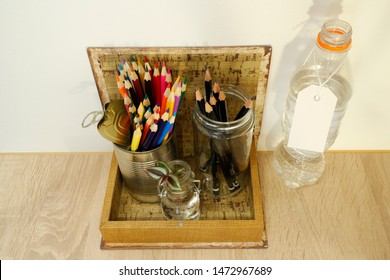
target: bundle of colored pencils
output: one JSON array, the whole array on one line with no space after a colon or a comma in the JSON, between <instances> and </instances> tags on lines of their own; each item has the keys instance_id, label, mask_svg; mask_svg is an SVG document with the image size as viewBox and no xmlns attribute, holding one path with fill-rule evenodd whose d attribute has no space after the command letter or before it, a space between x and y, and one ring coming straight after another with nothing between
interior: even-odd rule
<instances>
[{"instance_id":1,"label":"bundle of colored pencils","mask_svg":"<svg viewBox=\"0 0 390 280\"><path fill-rule=\"evenodd\" d=\"M161 71L159 68L159 63L155 62L153 70L146 56L143 59L143 64L139 58L131 56L129 61L122 60L118 66L115 73L119 91L122 97L130 119L130 133L131 137L128 149L134 152L139 151L146 151L154 149L158 147L166 141L173 132L175 120L179 111L179 107L185 94L188 79L186 78L181 82L180 74L173 84L171 69L167 65L164 60L161 64Z\"/></svg>"},{"instance_id":2,"label":"bundle of colored pencils","mask_svg":"<svg viewBox=\"0 0 390 280\"><path fill-rule=\"evenodd\" d=\"M200 171L205 172L210 168L213 179L213 192L215 197L219 199L220 189L220 182L217 171L219 166L222 172L230 192L234 192L240 189L240 184L236 178L239 174L239 169L235 166L232 153L227 139L223 138L219 139L214 139L210 138L210 147L211 153L208 159L204 165L200 167ZM216 81L213 86L211 75L208 67L205 72L204 82L205 88L205 97L202 93L200 89L197 89L195 94L196 98L196 102L200 112L213 121L224 122L229 122L226 95L220 88L219 84ZM243 117L252 107L252 100L247 100L233 120L237 120Z\"/></svg>"}]
</instances>

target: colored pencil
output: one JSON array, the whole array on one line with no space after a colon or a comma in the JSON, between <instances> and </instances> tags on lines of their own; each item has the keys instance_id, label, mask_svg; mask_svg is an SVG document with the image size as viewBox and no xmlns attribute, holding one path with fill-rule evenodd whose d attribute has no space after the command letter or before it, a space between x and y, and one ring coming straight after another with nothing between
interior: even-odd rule
<instances>
[{"instance_id":1,"label":"colored pencil","mask_svg":"<svg viewBox=\"0 0 390 280\"><path fill-rule=\"evenodd\" d=\"M163 97L164 93L165 95L166 87L166 81L167 73L166 62L164 61L163 60L160 75L160 94L162 99Z\"/></svg>"},{"instance_id":2,"label":"colored pencil","mask_svg":"<svg viewBox=\"0 0 390 280\"><path fill-rule=\"evenodd\" d=\"M142 121L142 117L139 117L141 116L137 113L133 120L134 122L135 127L138 123Z\"/></svg>"},{"instance_id":3,"label":"colored pencil","mask_svg":"<svg viewBox=\"0 0 390 280\"><path fill-rule=\"evenodd\" d=\"M126 63L122 63L123 65L124 72L127 73L129 72L130 67L127 61L124 62Z\"/></svg>"},{"instance_id":4,"label":"colored pencil","mask_svg":"<svg viewBox=\"0 0 390 280\"><path fill-rule=\"evenodd\" d=\"M143 151L147 151L151 149L151 146L156 136L158 129L158 124L154 123L150 128L150 130L147 136L141 149Z\"/></svg>"},{"instance_id":5,"label":"colored pencil","mask_svg":"<svg viewBox=\"0 0 390 280\"><path fill-rule=\"evenodd\" d=\"M132 137L131 146L131 151L133 151L134 152L138 150L139 145L142 134L140 127L138 127L134 132Z\"/></svg>"},{"instance_id":6,"label":"colored pencil","mask_svg":"<svg viewBox=\"0 0 390 280\"><path fill-rule=\"evenodd\" d=\"M149 72L151 78L153 75L153 70L146 56L144 56L145 70L147 72Z\"/></svg>"},{"instance_id":7,"label":"colored pencil","mask_svg":"<svg viewBox=\"0 0 390 280\"><path fill-rule=\"evenodd\" d=\"M161 103L161 112L165 112L167 108L167 104L168 98L170 94L171 91L170 88L166 88L165 92L162 96Z\"/></svg>"},{"instance_id":8,"label":"colored pencil","mask_svg":"<svg viewBox=\"0 0 390 280\"><path fill-rule=\"evenodd\" d=\"M176 80L174 84L172 85L171 90L171 91L175 91L179 83L181 78L180 75L179 75Z\"/></svg>"},{"instance_id":9,"label":"colored pencil","mask_svg":"<svg viewBox=\"0 0 390 280\"><path fill-rule=\"evenodd\" d=\"M138 72L139 80L140 80L143 91L145 91L145 82L144 77L146 72L144 67L141 62L139 58L137 59L138 63Z\"/></svg>"},{"instance_id":10,"label":"colored pencil","mask_svg":"<svg viewBox=\"0 0 390 280\"><path fill-rule=\"evenodd\" d=\"M144 116L144 118L142 119L147 120L152 114L152 110L150 106L145 113Z\"/></svg>"},{"instance_id":11,"label":"colored pencil","mask_svg":"<svg viewBox=\"0 0 390 280\"><path fill-rule=\"evenodd\" d=\"M145 108L146 111L151 105L151 103L149 99L148 95L145 94L144 96L143 105Z\"/></svg>"},{"instance_id":12,"label":"colored pencil","mask_svg":"<svg viewBox=\"0 0 390 280\"><path fill-rule=\"evenodd\" d=\"M171 88L172 84L172 76L170 67L167 67L167 74L165 82L166 86L164 87L168 87Z\"/></svg>"},{"instance_id":13,"label":"colored pencil","mask_svg":"<svg viewBox=\"0 0 390 280\"><path fill-rule=\"evenodd\" d=\"M179 105L179 109L184 99L185 93L186 93L186 89L188 81L188 77L186 75L185 77L182 85L181 96Z\"/></svg>"},{"instance_id":14,"label":"colored pencil","mask_svg":"<svg viewBox=\"0 0 390 280\"><path fill-rule=\"evenodd\" d=\"M149 98L151 105L156 103L154 99L153 100L152 87L152 80L151 76L149 72L145 72L144 80L145 88L145 95Z\"/></svg>"},{"instance_id":15,"label":"colored pencil","mask_svg":"<svg viewBox=\"0 0 390 280\"><path fill-rule=\"evenodd\" d=\"M142 132L143 128L144 128L144 123L142 120L140 121L136 124L136 129L139 128L140 128Z\"/></svg>"},{"instance_id":16,"label":"colored pencil","mask_svg":"<svg viewBox=\"0 0 390 280\"><path fill-rule=\"evenodd\" d=\"M144 113L145 113L145 107L144 107L142 102L141 102L137 110L137 112L141 120L142 121Z\"/></svg>"},{"instance_id":17,"label":"colored pencil","mask_svg":"<svg viewBox=\"0 0 390 280\"><path fill-rule=\"evenodd\" d=\"M173 125L175 121L175 116L171 116L165 124L159 137L157 141L157 146L160 146L163 142L166 137L168 137L170 131L173 126Z\"/></svg>"},{"instance_id":18,"label":"colored pencil","mask_svg":"<svg viewBox=\"0 0 390 280\"><path fill-rule=\"evenodd\" d=\"M154 68L154 70L152 78L152 92L153 100L155 101L155 105L161 106L161 97L160 90L161 88L160 73L158 65L158 62L156 62Z\"/></svg>"},{"instance_id":19,"label":"colored pencil","mask_svg":"<svg viewBox=\"0 0 390 280\"><path fill-rule=\"evenodd\" d=\"M127 148L132 151L149 150L157 147L167 140L168 136L172 133L175 120L186 89L188 78L186 77L183 84L180 80L180 74L172 85L172 72L166 61L162 61L162 68L160 73L158 62L154 63L154 68L151 67L146 56L143 57L144 64L141 63L141 58L134 56L130 56L129 62L122 58L115 69L115 77L117 85L130 119L130 135L132 135L130 144ZM162 93L165 98L161 98Z\"/></svg>"},{"instance_id":20,"label":"colored pencil","mask_svg":"<svg viewBox=\"0 0 390 280\"><path fill-rule=\"evenodd\" d=\"M154 109L153 107L153 113L155 122L157 122L160 118L160 111L161 111L159 106L158 105L155 105Z\"/></svg>"},{"instance_id":21,"label":"colored pencil","mask_svg":"<svg viewBox=\"0 0 390 280\"><path fill-rule=\"evenodd\" d=\"M138 76L132 66L130 66L130 72L129 76L132 83L135 91L137 95L138 99L140 102L144 99L144 95L142 87Z\"/></svg>"},{"instance_id":22,"label":"colored pencil","mask_svg":"<svg viewBox=\"0 0 390 280\"><path fill-rule=\"evenodd\" d=\"M132 68L134 72L138 75L138 66L137 62L136 62L134 57L132 56L130 56L130 59L131 63L130 68Z\"/></svg>"},{"instance_id":23,"label":"colored pencil","mask_svg":"<svg viewBox=\"0 0 390 280\"><path fill-rule=\"evenodd\" d=\"M130 80L129 76L127 74L125 77L125 87L128 93L128 94L131 98L136 107L138 107L141 100L139 100L138 96L135 91Z\"/></svg>"},{"instance_id":24,"label":"colored pencil","mask_svg":"<svg viewBox=\"0 0 390 280\"><path fill-rule=\"evenodd\" d=\"M158 122L158 130L154 140L150 147L152 149L158 147L158 142L163 132L164 128L168 121L169 117L169 111L167 110L161 117Z\"/></svg>"},{"instance_id":25,"label":"colored pencil","mask_svg":"<svg viewBox=\"0 0 390 280\"><path fill-rule=\"evenodd\" d=\"M130 113L129 111L130 107L132 104L132 102L130 98L126 95L124 98L124 102L126 110L128 113L128 114L130 118Z\"/></svg>"},{"instance_id":26,"label":"colored pencil","mask_svg":"<svg viewBox=\"0 0 390 280\"><path fill-rule=\"evenodd\" d=\"M143 145L144 141L145 141L146 137L149 132L150 127L154 124L154 117L152 113L148 118L146 122L145 121L145 125L142 133L141 141L141 145Z\"/></svg>"},{"instance_id":27,"label":"colored pencil","mask_svg":"<svg viewBox=\"0 0 390 280\"><path fill-rule=\"evenodd\" d=\"M181 103L182 93L182 86L180 82L178 86L176 89L174 96L174 106L173 110L172 115L176 116L178 112L180 103Z\"/></svg>"},{"instance_id":28,"label":"colored pencil","mask_svg":"<svg viewBox=\"0 0 390 280\"><path fill-rule=\"evenodd\" d=\"M133 124L133 121L136 115L137 109L135 105L134 106L134 102L132 105L130 105L129 111L130 115L130 119Z\"/></svg>"},{"instance_id":29,"label":"colored pencil","mask_svg":"<svg viewBox=\"0 0 390 280\"><path fill-rule=\"evenodd\" d=\"M169 117L171 117L173 113L174 109L175 101L175 93L172 91L170 91L170 93L168 97L166 107L166 111L169 111ZM167 89L168 91L168 88Z\"/></svg>"}]
</instances>

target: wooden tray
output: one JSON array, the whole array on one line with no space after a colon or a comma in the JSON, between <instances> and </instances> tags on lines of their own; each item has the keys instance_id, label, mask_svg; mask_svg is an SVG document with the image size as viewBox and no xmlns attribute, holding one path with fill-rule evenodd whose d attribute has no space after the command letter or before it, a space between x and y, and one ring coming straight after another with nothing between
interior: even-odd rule
<instances>
[{"instance_id":1,"label":"wooden tray","mask_svg":"<svg viewBox=\"0 0 390 280\"><path fill-rule=\"evenodd\" d=\"M87 50L102 107L108 102L121 98L115 80L115 67L122 59L129 60L130 54L141 58L145 56L152 62L165 60L172 70L173 79L179 75L188 77L187 91L179 112L180 116L175 123L175 134L179 158L191 162L194 154L193 141L192 111L195 104L195 87L204 88L204 73L206 66L210 69L212 79L222 84L233 84L244 88L255 100L255 121L254 138L251 157L251 185L236 197L229 199L225 199L218 203L207 197L202 195L201 219L197 221L169 221L163 220L158 204L142 204L132 199L123 183L115 156L113 156L101 220L100 228L102 235L102 248L171 247L179 248L212 247L234 247L247 248L268 246L265 236L261 191L256 156L256 144L260 130L272 50L270 46L240 46L238 47L198 47L176 48L88 48Z\"/></svg>"},{"instance_id":2,"label":"wooden tray","mask_svg":"<svg viewBox=\"0 0 390 280\"><path fill-rule=\"evenodd\" d=\"M232 198L223 198L219 203L206 195L201 195L201 219L196 221L168 221L164 220L158 203L154 204L139 203L131 197L123 183L116 159L113 154L107 189L102 212L100 228L102 235L102 241L101 248L105 249L134 248L219 248L267 248L267 241L265 231L262 198L258 170L255 145L253 144L250 161L251 187L248 187Z\"/></svg>"}]
</instances>

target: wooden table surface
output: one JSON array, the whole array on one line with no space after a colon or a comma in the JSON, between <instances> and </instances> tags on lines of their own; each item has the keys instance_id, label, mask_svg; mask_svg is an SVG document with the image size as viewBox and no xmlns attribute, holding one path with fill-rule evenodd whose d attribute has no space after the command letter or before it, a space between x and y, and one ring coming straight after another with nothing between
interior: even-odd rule
<instances>
[{"instance_id":1,"label":"wooden table surface","mask_svg":"<svg viewBox=\"0 0 390 280\"><path fill-rule=\"evenodd\" d=\"M100 250L101 235L98 229L112 153L0 154L0 259L213 259L390 259L390 152L342 152L328 153L325 173L319 184L297 190L291 190L284 187L272 168L272 152L258 152L258 158L264 203L265 218L269 247L265 249L158 249Z\"/></svg>"}]
</instances>

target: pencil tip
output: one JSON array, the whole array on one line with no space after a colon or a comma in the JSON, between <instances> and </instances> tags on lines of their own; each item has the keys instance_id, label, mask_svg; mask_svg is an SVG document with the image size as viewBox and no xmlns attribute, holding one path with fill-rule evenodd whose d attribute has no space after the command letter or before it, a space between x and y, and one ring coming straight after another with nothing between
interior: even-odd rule
<instances>
[{"instance_id":1,"label":"pencil tip","mask_svg":"<svg viewBox=\"0 0 390 280\"><path fill-rule=\"evenodd\" d=\"M216 82L215 82L213 87L213 91L216 93L219 93L220 91L220 87L218 83Z\"/></svg>"},{"instance_id":2,"label":"pencil tip","mask_svg":"<svg viewBox=\"0 0 390 280\"><path fill-rule=\"evenodd\" d=\"M209 112L213 111L213 109L211 105L206 101L205 104L205 110L207 113L211 113Z\"/></svg>"},{"instance_id":3,"label":"pencil tip","mask_svg":"<svg viewBox=\"0 0 390 280\"><path fill-rule=\"evenodd\" d=\"M197 88L196 91L195 96L196 94L196 100L199 101L203 99L204 98L199 88Z\"/></svg>"},{"instance_id":4,"label":"pencil tip","mask_svg":"<svg viewBox=\"0 0 390 280\"><path fill-rule=\"evenodd\" d=\"M211 81L211 75L209 69L210 68L207 68L205 74L205 79L204 77L205 81Z\"/></svg>"},{"instance_id":5,"label":"pencil tip","mask_svg":"<svg viewBox=\"0 0 390 280\"><path fill-rule=\"evenodd\" d=\"M219 93L218 99L221 101L224 101L226 99L226 95L225 95L224 91L221 90Z\"/></svg>"},{"instance_id":6,"label":"pencil tip","mask_svg":"<svg viewBox=\"0 0 390 280\"><path fill-rule=\"evenodd\" d=\"M250 98L249 100L246 100L244 106L247 108L251 108L253 104L253 102Z\"/></svg>"}]
</instances>

